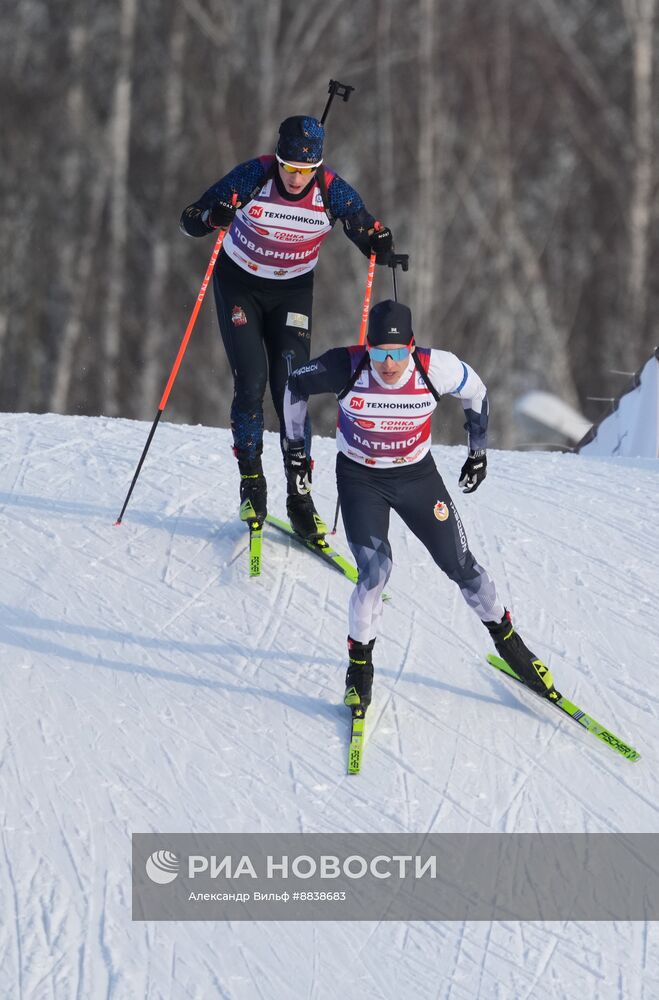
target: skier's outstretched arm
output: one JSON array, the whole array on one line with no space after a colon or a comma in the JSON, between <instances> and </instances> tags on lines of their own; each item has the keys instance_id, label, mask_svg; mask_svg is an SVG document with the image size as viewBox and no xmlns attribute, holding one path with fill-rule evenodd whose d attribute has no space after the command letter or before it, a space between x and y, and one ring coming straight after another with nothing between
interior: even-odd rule
<instances>
[{"instance_id":1,"label":"skier's outstretched arm","mask_svg":"<svg viewBox=\"0 0 659 1000\"><path fill-rule=\"evenodd\" d=\"M287 440L298 441L304 437L304 429L307 412L309 396L326 393L338 394L348 382L351 372L350 352L345 348L335 348L312 360L291 374L288 380L284 395L284 417Z\"/></svg>"},{"instance_id":2,"label":"skier's outstretched arm","mask_svg":"<svg viewBox=\"0 0 659 1000\"><path fill-rule=\"evenodd\" d=\"M375 230L376 219L368 210L358 192L339 176L335 175L328 187L328 205L331 216L341 220L346 235L360 250L368 258L372 252L376 252L376 263L381 264L388 263L393 244L393 236L389 228L381 225Z\"/></svg>"},{"instance_id":3,"label":"skier's outstretched arm","mask_svg":"<svg viewBox=\"0 0 659 1000\"><path fill-rule=\"evenodd\" d=\"M199 199L184 209L178 226L185 235L196 237L206 236L216 228L226 228L231 224L235 208L246 203L249 199L251 193L266 176L268 165L266 158L254 158L235 167L226 175L209 188Z\"/></svg>"}]
</instances>

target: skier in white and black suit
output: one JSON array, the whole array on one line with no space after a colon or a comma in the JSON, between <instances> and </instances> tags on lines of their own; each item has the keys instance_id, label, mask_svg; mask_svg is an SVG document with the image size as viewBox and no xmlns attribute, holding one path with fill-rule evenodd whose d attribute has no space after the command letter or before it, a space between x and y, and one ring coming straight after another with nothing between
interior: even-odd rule
<instances>
[{"instance_id":1,"label":"skier in white and black suit","mask_svg":"<svg viewBox=\"0 0 659 1000\"><path fill-rule=\"evenodd\" d=\"M491 633L498 652L531 688L555 701L558 696L549 669L529 651L513 627L510 614L499 600L494 583L471 553L460 517L430 453L432 415L441 394L457 396L465 410L469 452L458 482L464 493L474 492L485 478L488 413L487 389L475 371L451 352L415 347L409 307L390 300L376 304L370 313L366 347L333 348L291 375L283 401L286 426L286 462L296 474L299 491L309 491L309 464L302 439L309 395L334 392L339 402L337 433L337 486L347 538L360 574L349 604L348 666L345 705L364 711L370 702L373 672L372 653L382 609L382 593L391 572L392 555L388 537L390 510L394 510L430 552L438 566L458 585L465 599Z\"/></svg>"},{"instance_id":2,"label":"skier in white and black suit","mask_svg":"<svg viewBox=\"0 0 659 1000\"><path fill-rule=\"evenodd\" d=\"M378 226L357 191L323 162L324 126L311 116L294 116L281 123L275 155L264 155L236 166L183 211L180 226L188 236L204 237L217 228L228 228L212 278L220 329L235 382L230 421L240 473L241 519L261 524L267 515L267 490L261 460L264 427L263 400L268 380L283 442L283 394L287 376L310 358L314 270L321 245L339 219L347 236L367 257L374 251L378 265L389 262L393 235L387 227ZM320 537L327 531L310 498L288 488L287 511L293 529L304 538ZM306 451L310 454L311 430L308 422L304 432Z\"/></svg>"}]
</instances>

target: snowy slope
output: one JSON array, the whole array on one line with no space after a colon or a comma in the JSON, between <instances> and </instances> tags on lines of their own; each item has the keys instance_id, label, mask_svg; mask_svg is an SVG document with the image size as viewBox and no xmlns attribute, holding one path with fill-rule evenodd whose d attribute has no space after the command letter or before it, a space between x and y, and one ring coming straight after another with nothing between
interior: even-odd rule
<instances>
[{"instance_id":1,"label":"snowy slope","mask_svg":"<svg viewBox=\"0 0 659 1000\"><path fill-rule=\"evenodd\" d=\"M283 537L268 535L262 578L248 579L244 528L236 518L236 476L227 430L161 424L122 526L113 526L149 429L131 421L3 414L0 418L0 545L2 682L0 688L0 998L167 998L401 1000L413 998L544 1000L659 997L659 930L640 923L389 923L132 923L130 917L130 838L133 831L657 831L659 679L657 461L605 461L553 454L491 453L488 480L475 495L463 498L455 484L464 449L437 447L436 457L461 511L473 551L491 573L528 643L551 662L558 687L639 749L644 759L632 765L492 672L482 656L490 648L482 626L415 540L393 519L394 568L382 634L376 646L376 685L363 771L357 778L344 776L347 711L341 707L349 582ZM322 439L315 444L317 505L327 518L334 512L334 442ZM265 451L272 511L285 510L277 440L270 434Z\"/></svg>"}]
</instances>

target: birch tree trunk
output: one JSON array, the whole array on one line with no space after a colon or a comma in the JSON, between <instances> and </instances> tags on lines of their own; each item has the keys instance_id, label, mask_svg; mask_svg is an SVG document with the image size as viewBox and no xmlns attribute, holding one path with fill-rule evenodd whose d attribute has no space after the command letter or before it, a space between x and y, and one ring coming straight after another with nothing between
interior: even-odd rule
<instances>
[{"instance_id":1,"label":"birch tree trunk","mask_svg":"<svg viewBox=\"0 0 659 1000\"><path fill-rule=\"evenodd\" d=\"M184 145L181 140L184 113L183 102L183 67L186 37L185 28L185 9L177 3L173 13L166 71L164 137L163 141L161 203L165 211L158 212L153 220L151 264L146 297L146 321L143 342L139 400L136 412L143 420L154 416L164 384L164 374L167 368L167 359L163 358L164 345L170 342L164 335L168 313L166 306L171 264L171 245L177 234L169 217L164 218L164 213L175 203L177 182Z\"/></svg>"},{"instance_id":2,"label":"birch tree trunk","mask_svg":"<svg viewBox=\"0 0 659 1000\"><path fill-rule=\"evenodd\" d=\"M99 238L103 208L106 201L109 185L109 173L107 157L100 155L93 176L88 214L85 219L85 228L80 241L76 246L77 253L72 271L73 295L62 332L51 393L51 408L53 412L64 413L71 412L71 397L76 373L75 358L87 317L90 323L94 323L92 311L86 312L93 271L98 259L95 249ZM100 144L104 148L109 144L105 141Z\"/></svg>"},{"instance_id":3,"label":"birch tree trunk","mask_svg":"<svg viewBox=\"0 0 659 1000\"><path fill-rule=\"evenodd\" d=\"M482 82L481 101L490 105L492 118L490 125L496 173L497 206L496 214L499 239L493 248L498 287L495 296L495 334L499 364L506 358L509 374L517 369L516 356L518 351L517 328L524 307L515 284L513 242L515 199L513 176L510 92L512 73L512 59L508 2L501 0L496 28L494 83L494 94L488 94L486 81ZM511 404L501 408L498 417L501 438L500 446L510 448L515 437ZM511 396L519 390L519 386L510 385L506 388Z\"/></svg>"},{"instance_id":4,"label":"birch tree trunk","mask_svg":"<svg viewBox=\"0 0 659 1000\"><path fill-rule=\"evenodd\" d=\"M393 120L394 98L392 92L393 72L391 56L392 42L392 0L382 0L377 4L375 29L376 37L375 50L374 54L377 91L377 128L376 132L378 172L378 180L382 196L382 212L385 218L391 217L394 206L396 179L395 174Z\"/></svg>"},{"instance_id":5,"label":"birch tree trunk","mask_svg":"<svg viewBox=\"0 0 659 1000\"><path fill-rule=\"evenodd\" d=\"M274 121L274 110L278 87L281 80L281 72L278 56L278 39L282 15L281 0L269 0L264 7L258 34L259 44L259 60L257 109L259 125L258 138L258 153L271 150L276 137L278 122Z\"/></svg>"},{"instance_id":6,"label":"birch tree trunk","mask_svg":"<svg viewBox=\"0 0 659 1000\"><path fill-rule=\"evenodd\" d=\"M653 102L653 38L656 16L656 0L622 0L632 40L633 100L633 139L634 157L631 198L629 210L629 259L628 290L629 310L628 323L629 339L635 346L642 343L646 324L648 300L648 263L653 201L654 125Z\"/></svg>"},{"instance_id":7,"label":"birch tree trunk","mask_svg":"<svg viewBox=\"0 0 659 1000\"><path fill-rule=\"evenodd\" d=\"M118 378L121 348L121 311L124 300L126 255L128 240L128 179L132 105L132 72L137 0L121 0L118 65L114 88L111 122L111 177L108 260L106 269L107 295L102 337L103 353L102 409L105 414L110 416L119 414Z\"/></svg>"},{"instance_id":8,"label":"birch tree trunk","mask_svg":"<svg viewBox=\"0 0 659 1000\"><path fill-rule=\"evenodd\" d=\"M68 38L69 60L71 78L66 101L66 118L69 134L66 154L62 157L60 188L69 220L78 219L78 229L70 226L68 239L63 241L58 254L58 260L64 297L66 304L66 317L60 334L56 360L54 364L50 391L49 408L52 412L67 413L69 387L72 375L74 346L80 329L80 316L77 323L73 322L76 307L80 302L80 281L85 279L80 267L82 245L85 241L89 220L83 213L82 184L82 164L88 111L84 83L84 68L89 39L88 29L78 8L73 8Z\"/></svg>"},{"instance_id":9,"label":"birch tree trunk","mask_svg":"<svg viewBox=\"0 0 659 1000\"><path fill-rule=\"evenodd\" d=\"M416 291L415 307L417 328L421 331L430 329L434 305L436 306L442 284L441 236L442 230L440 223L442 212L441 166L439 152L442 118L440 74L436 72L437 33L440 14L436 0L420 0L418 65L420 85L417 131L418 184L417 189L417 226L414 245L414 284Z\"/></svg>"}]
</instances>

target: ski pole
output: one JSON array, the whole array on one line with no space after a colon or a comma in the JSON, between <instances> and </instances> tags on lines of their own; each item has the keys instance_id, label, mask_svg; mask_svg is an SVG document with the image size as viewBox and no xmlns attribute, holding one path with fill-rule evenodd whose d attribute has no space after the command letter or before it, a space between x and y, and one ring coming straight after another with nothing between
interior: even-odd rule
<instances>
[{"instance_id":1,"label":"ski pole","mask_svg":"<svg viewBox=\"0 0 659 1000\"><path fill-rule=\"evenodd\" d=\"M370 256L366 285L363 303L361 324L359 338L359 345L361 346L365 344L372 288L376 263L376 255L374 251ZM340 507L340 503L337 497L334 519L332 529L330 534L335 536L337 529ZM381 224L376 221L374 225L374 229L379 229Z\"/></svg>"},{"instance_id":2,"label":"ski pole","mask_svg":"<svg viewBox=\"0 0 659 1000\"><path fill-rule=\"evenodd\" d=\"M329 97L319 124L324 125L328 115L330 107L335 96L341 96L344 102L348 101L351 93L355 88L351 86L342 84L337 81L330 80L328 89Z\"/></svg>"},{"instance_id":3,"label":"ski pole","mask_svg":"<svg viewBox=\"0 0 659 1000\"><path fill-rule=\"evenodd\" d=\"M374 251L370 256L365 293L363 302L362 317L359 338L359 345L365 345L366 334L374 274L376 262L376 255Z\"/></svg>"},{"instance_id":4,"label":"ski pole","mask_svg":"<svg viewBox=\"0 0 659 1000\"><path fill-rule=\"evenodd\" d=\"M362 313L362 319L359 344L364 344L375 265L375 253L371 253ZM338 81L330 80L328 90L329 96L320 121L321 126L325 124L334 96L340 96L344 102L348 101L352 92L355 88L351 86L342 84ZM336 534L339 511L339 502L337 498L334 522L331 534ZM375 228L380 228L380 224L376 221Z\"/></svg>"},{"instance_id":5,"label":"ski pole","mask_svg":"<svg viewBox=\"0 0 659 1000\"><path fill-rule=\"evenodd\" d=\"M394 301L398 301L397 295L396 272L396 268L399 264L403 271L407 273L409 266L409 254L398 254L392 253L388 262L388 266L391 268L392 272L393 287Z\"/></svg>"},{"instance_id":6,"label":"ski pole","mask_svg":"<svg viewBox=\"0 0 659 1000\"><path fill-rule=\"evenodd\" d=\"M359 344L365 344L366 333L376 255L372 253L370 257L370 261L365 295L363 305ZM409 255L392 253L388 265L392 271L394 299L397 303L396 267L400 265L403 271L407 271L409 267ZM336 535L340 506L339 498L337 498L334 520L330 535ZM376 221L374 229L380 228L380 223Z\"/></svg>"},{"instance_id":7,"label":"ski pole","mask_svg":"<svg viewBox=\"0 0 659 1000\"><path fill-rule=\"evenodd\" d=\"M369 259L369 266L366 286L363 304L359 341L360 346L365 343L368 319L374 274L376 262L376 253L372 252ZM379 230L382 224L378 221L374 222L374 230Z\"/></svg>"},{"instance_id":8,"label":"ski pole","mask_svg":"<svg viewBox=\"0 0 659 1000\"><path fill-rule=\"evenodd\" d=\"M114 525L120 525L151 443L161 416L165 408L189 341L202 303L204 299L223 240L228 230L220 230L202 283L177 355L159 404L157 413L152 425L144 448L120 513ZM236 205L237 195L234 191L232 198L232 204Z\"/></svg>"},{"instance_id":9,"label":"ski pole","mask_svg":"<svg viewBox=\"0 0 659 1000\"><path fill-rule=\"evenodd\" d=\"M373 281L376 259L376 253L370 254L370 260L363 306L359 340L360 347L365 343ZM407 272L409 265L409 255L405 254L392 254L387 265L392 269L394 300L398 301L397 296L396 275L395 270L397 265L401 265L403 270ZM374 229L379 230L381 226L380 222L375 222Z\"/></svg>"}]
</instances>

